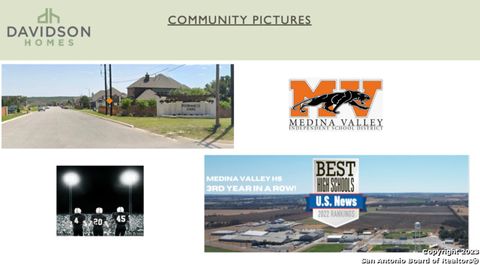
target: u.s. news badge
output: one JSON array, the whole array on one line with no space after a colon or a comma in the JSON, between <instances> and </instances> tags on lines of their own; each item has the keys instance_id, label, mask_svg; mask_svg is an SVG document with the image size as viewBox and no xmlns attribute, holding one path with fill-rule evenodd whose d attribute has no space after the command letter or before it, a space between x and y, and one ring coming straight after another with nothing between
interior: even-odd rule
<instances>
[{"instance_id":1,"label":"u.s. news badge","mask_svg":"<svg viewBox=\"0 0 480 265\"><path fill-rule=\"evenodd\" d=\"M306 197L306 207L307 211L312 211L313 219L336 228L359 219L360 211L366 211L366 198L359 193L359 159L313 159L313 174L314 182L313 192Z\"/></svg>"}]
</instances>

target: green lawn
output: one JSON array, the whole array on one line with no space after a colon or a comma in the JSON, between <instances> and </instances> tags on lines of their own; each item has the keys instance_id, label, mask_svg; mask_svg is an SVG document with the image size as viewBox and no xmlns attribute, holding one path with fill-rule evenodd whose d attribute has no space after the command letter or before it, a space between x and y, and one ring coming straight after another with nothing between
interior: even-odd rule
<instances>
[{"instance_id":1,"label":"green lawn","mask_svg":"<svg viewBox=\"0 0 480 265\"><path fill-rule=\"evenodd\" d=\"M313 246L303 251L304 252L339 252L343 251L344 247L344 245L342 244L319 244L314 246Z\"/></svg>"},{"instance_id":2,"label":"green lawn","mask_svg":"<svg viewBox=\"0 0 480 265\"><path fill-rule=\"evenodd\" d=\"M414 232L412 231L397 231L393 232L385 233L384 238L389 239L399 239L402 237L404 237L408 239L412 239L414 236ZM428 235L426 232L422 231L416 236L419 238L423 237L427 237Z\"/></svg>"},{"instance_id":3,"label":"green lawn","mask_svg":"<svg viewBox=\"0 0 480 265\"><path fill-rule=\"evenodd\" d=\"M215 247L205 245L205 249L204 252L236 252L231 250Z\"/></svg>"},{"instance_id":4,"label":"green lawn","mask_svg":"<svg viewBox=\"0 0 480 265\"><path fill-rule=\"evenodd\" d=\"M371 251L384 252L387 250L385 249L396 247L404 248L408 248L411 253L415 248L415 245L411 244L394 245L390 244L385 244L383 245L375 245L372 249ZM417 250L421 251L421 250L425 249L429 249L427 245L417 245Z\"/></svg>"},{"instance_id":5,"label":"green lawn","mask_svg":"<svg viewBox=\"0 0 480 265\"><path fill-rule=\"evenodd\" d=\"M7 115L2 117L2 121L6 121L17 117L23 115L27 113L25 112L19 112L21 113L17 113L9 114Z\"/></svg>"},{"instance_id":6,"label":"green lawn","mask_svg":"<svg viewBox=\"0 0 480 265\"><path fill-rule=\"evenodd\" d=\"M224 140L233 141L233 128L230 127L230 118L224 118L220 119L221 127L214 132L215 119L209 118L181 118L159 117L138 117L116 116L108 116L91 110L83 109L82 112L113 119L133 125L138 128L144 129L155 133L173 137L178 136L182 136L191 138L208 142L215 140Z\"/></svg>"}]
</instances>

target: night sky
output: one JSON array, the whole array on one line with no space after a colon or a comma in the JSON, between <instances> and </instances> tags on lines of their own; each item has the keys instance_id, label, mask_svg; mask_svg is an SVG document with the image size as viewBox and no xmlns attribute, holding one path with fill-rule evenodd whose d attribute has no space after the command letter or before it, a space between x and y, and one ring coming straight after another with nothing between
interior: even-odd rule
<instances>
[{"instance_id":1,"label":"night sky","mask_svg":"<svg viewBox=\"0 0 480 265\"><path fill-rule=\"evenodd\" d=\"M138 182L132 186L132 203L133 213L139 213L143 214L143 166L57 166L57 214L66 214L69 210L69 189L62 179L66 172L74 172L78 174L80 178L80 183L72 188L72 201L73 199L72 209L80 207L83 213L94 213L97 207L102 207L105 214L115 212L117 207L121 206L128 212L129 200L129 191L128 186L123 185L120 181L120 175L127 169L138 171L140 177Z\"/></svg>"}]
</instances>

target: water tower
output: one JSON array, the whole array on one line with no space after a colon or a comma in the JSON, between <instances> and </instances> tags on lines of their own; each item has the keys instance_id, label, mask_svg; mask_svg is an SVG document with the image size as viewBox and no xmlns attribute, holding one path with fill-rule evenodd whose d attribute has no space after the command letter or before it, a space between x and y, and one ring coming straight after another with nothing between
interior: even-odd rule
<instances>
[{"instance_id":1,"label":"water tower","mask_svg":"<svg viewBox=\"0 0 480 265\"><path fill-rule=\"evenodd\" d=\"M414 223L414 242L415 252L417 252L417 244L416 239L420 237L421 229L421 223L417 221L417 222Z\"/></svg>"}]
</instances>

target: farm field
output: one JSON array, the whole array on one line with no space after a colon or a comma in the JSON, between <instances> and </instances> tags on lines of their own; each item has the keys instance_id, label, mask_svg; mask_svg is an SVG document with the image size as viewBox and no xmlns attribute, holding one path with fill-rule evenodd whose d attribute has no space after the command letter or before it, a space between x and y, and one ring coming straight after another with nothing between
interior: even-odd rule
<instances>
[{"instance_id":1,"label":"farm field","mask_svg":"<svg viewBox=\"0 0 480 265\"><path fill-rule=\"evenodd\" d=\"M259 210L249 209L239 209L227 210L220 209L216 210L205 210L205 216L216 216L214 215L221 216L231 216L247 214L252 214L259 213L270 212L278 210L279 209L263 209Z\"/></svg>"},{"instance_id":2,"label":"farm field","mask_svg":"<svg viewBox=\"0 0 480 265\"><path fill-rule=\"evenodd\" d=\"M231 250L230 250L217 247L209 246L205 245L204 252L236 252Z\"/></svg>"},{"instance_id":3,"label":"farm field","mask_svg":"<svg viewBox=\"0 0 480 265\"><path fill-rule=\"evenodd\" d=\"M459 205L452 205L451 207L453 211L454 211L459 215L464 217L468 217L469 213L468 212L468 208L467 206Z\"/></svg>"},{"instance_id":4,"label":"farm field","mask_svg":"<svg viewBox=\"0 0 480 265\"><path fill-rule=\"evenodd\" d=\"M374 228L383 229L412 229L414 222L422 222L422 229L437 229L441 226L455 227L459 227L461 224L457 217L452 214L448 215L420 215L406 214L402 215L398 214L370 213L363 216L358 220L344 226L344 229L370 229Z\"/></svg>"},{"instance_id":5,"label":"farm field","mask_svg":"<svg viewBox=\"0 0 480 265\"><path fill-rule=\"evenodd\" d=\"M452 212L447 206L410 206L406 207L396 206L390 206L379 209L369 208L367 212L361 215L360 219L351 223L344 225L339 231L352 229L357 230L365 229L370 230L375 228L379 229L396 230L410 230L413 228L413 224L418 221L422 223L422 229L437 230L441 226L452 228L458 228L463 224ZM299 222L303 223L302 228L313 229L323 228L325 226L309 217Z\"/></svg>"},{"instance_id":6,"label":"farm field","mask_svg":"<svg viewBox=\"0 0 480 265\"><path fill-rule=\"evenodd\" d=\"M317 244L319 245L315 245L303 251L304 252L339 252L343 251L344 247L344 245L342 244Z\"/></svg>"},{"instance_id":7,"label":"farm field","mask_svg":"<svg viewBox=\"0 0 480 265\"><path fill-rule=\"evenodd\" d=\"M294 208L292 209L276 209L271 210L256 212L251 212L247 214L243 214L219 215L215 215L205 216L205 221L206 227L210 228L228 226L247 223L250 222L258 222L264 220L273 220L281 218L287 219L291 221L301 220L306 218L312 214L307 212L302 208ZM245 210L241 210L239 211L252 211L247 209Z\"/></svg>"},{"instance_id":8,"label":"farm field","mask_svg":"<svg viewBox=\"0 0 480 265\"><path fill-rule=\"evenodd\" d=\"M417 238L426 237L429 235L426 232L422 231L417 234L419 235L415 235L415 233L411 231L397 231L393 232L385 233L384 238L389 239L399 239L403 238L407 239L411 239L415 237Z\"/></svg>"},{"instance_id":9,"label":"farm field","mask_svg":"<svg viewBox=\"0 0 480 265\"><path fill-rule=\"evenodd\" d=\"M376 245L370 250L373 252L385 252L387 249L392 248L399 247L399 246L386 244L384 245ZM402 246L401 244L401 248L408 248L410 252L414 251L415 249L415 245L403 244ZM417 250L429 249L427 245L417 245Z\"/></svg>"},{"instance_id":10,"label":"farm field","mask_svg":"<svg viewBox=\"0 0 480 265\"><path fill-rule=\"evenodd\" d=\"M395 206L387 207L389 206L385 207L376 207L375 212L400 212L408 214L408 213L417 214L439 213L447 215L451 214L451 210L446 206L404 206L406 207L400 206Z\"/></svg>"}]
</instances>

